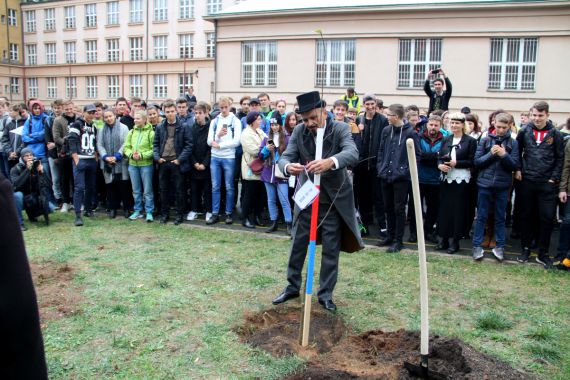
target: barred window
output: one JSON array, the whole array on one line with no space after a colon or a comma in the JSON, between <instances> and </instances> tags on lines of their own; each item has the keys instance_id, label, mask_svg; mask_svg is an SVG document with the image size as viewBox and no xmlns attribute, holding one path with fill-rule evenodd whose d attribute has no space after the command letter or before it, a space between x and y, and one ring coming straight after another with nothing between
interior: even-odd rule
<instances>
[{"instance_id":1,"label":"barred window","mask_svg":"<svg viewBox=\"0 0 570 380\"><path fill-rule=\"evenodd\" d=\"M117 75L111 75L107 76L107 85L108 87L107 98L111 99L115 99L119 97L120 90L119 85L119 76Z\"/></svg>"},{"instance_id":2,"label":"barred window","mask_svg":"<svg viewBox=\"0 0 570 380\"><path fill-rule=\"evenodd\" d=\"M157 36L153 36L154 52L154 59L166 59L168 58L167 51L167 47L168 47L167 43L168 37L167 35L161 35Z\"/></svg>"},{"instance_id":3,"label":"barred window","mask_svg":"<svg viewBox=\"0 0 570 380\"><path fill-rule=\"evenodd\" d=\"M276 86L277 82L277 42L260 41L258 42L246 42L242 43L242 86Z\"/></svg>"},{"instance_id":4,"label":"barred window","mask_svg":"<svg viewBox=\"0 0 570 380\"><path fill-rule=\"evenodd\" d=\"M180 0L180 14L179 19L190 19L194 17L194 0Z\"/></svg>"},{"instance_id":5,"label":"barred window","mask_svg":"<svg viewBox=\"0 0 570 380\"><path fill-rule=\"evenodd\" d=\"M488 89L493 90L512 90L516 91L527 90L535 90L535 84L538 38L491 38L491 47L489 69Z\"/></svg>"},{"instance_id":6,"label":"barred window","mask_svg":"<svg viewBox=\"0 0 570 380\"><path fill-rule=\"evenodd\" d=\"M20 90L19 78L17 77L10 77L10 93L15 94L19 94Z\"/></svg>"},{"instance_id":7,"label":"barred window","mask_svg":"<svg viewBox=\"0 0 570 380\"><path fill-rule=\"evenodd\" d=\"M51 31L55 30L55 8L49 8L44 10L44 31Z\"/></svg>"},{"instance_id":8,"label":"barred window","mask_svg":"<svg viewBox=\"0 0 570 380\"><path fill-rule=\"evenodd\" d=\"M143 7L142 0L130 0L129 5L129 21L132 23L139 23L143 22Z\"/></svg>"},{"instance_id":9,"label":"barred window","mask_svg":"<svg viewBox=\"0 0 570 380\"><path fill-rule=\"evenodd\" d=\"M355 80L355 53L356 45L355 40L317 40L317 47L316 76L316 86L326 86L335 87L354 86Z\"/></svg>"},{"instance_id":10,"label":"barred window","mask_svg":"<svg viewBox=\"0 0 570 380\"><path fill-rule=\"evenodd\" d=\"M97 62L97 40L89 40L85 42L86 62L89 63L93 63Z\"/></svg>"},{"instance_id":11,"label":"barred window","mask_svg":"<svg viewBox=\"0 0 570 380\"><path fill-rule=\"evenodd\" d=\"M64 28L67 29L75 29L76 27L75 6L67 6L65 7L64 8Z\"/></svg>"},{"instance_id":12,"label":"barred window","mask_svg":"<svg viewBox=\"0 0 570 380\"><path fill-rule=\"evenodd\" d=\"M86 97L90 99L94 99L97 98L98 87L97 84L97 76L87 76L86 79Z\"/></svg>"},{"instance_id":13,"label":"barred window","mask_svg":"<svg viewBox=\"0 0 570 380\"><path fill-rule=\"evenodd\" d=\"M441 67L442 39L400 39L399 44L398 75L398 87L403 88L422 88L429 71Z\"/></svg>"},{"instance_id":14,"label":"barred window","mask_svg":"<svg viewBox=\"0 0 570 380\"><path fill-rule=\"evenodd\" d=\"M65 62L69 64L76 63L76 42L72 41L74 42L66 42L64 43L65 51Z\"/></svg>"},{"instance_id":15,"label":"barred window","mask_svg":"<svg viewBox=\"0 0 570 380\"><path fill-rule=\"evenodd\" d=\"M19 53L18 44L10 43L9 46L9 53L10 61L19 61Z\"/></svg>"},{"instance_id":16,"label":"barred window","mask_svg":"<svg viewBox=\"0 0 570 380\"><path fill-rule=\"evenodd\" d=\"M206 57L209 58L214 58L215 46L215 33L206 33Z\"/></svg>"},{"instance_id":17,"label":"barred window","mask_svg":"<svg viewBox=\"0 0 570 380\"><path fill-rule=\"evenodd\" d=\"M45 43L46 60L46 64L56 64L56 43Z\"/></svg>"},{"instance_id":18,"label":"barred window","mask_svg":"<svg viewBox=\"0 0 570 380\"><path fill-rule=\"evenodd\" d=\"M86 4L84 8L85 12L85 27L88 28L93 28L97 26L97 17L96 10L97 4Z\"/></svg>"},{"instance_id":19,"label":"barred window","mask_svg":"<svg viewBox=\"0 0 570 380\"><path fill-rule=\"evenodd\" d=\"M28 86L27 84L28 99L32 97L37 98L39 93L38 86L38 78L36 77L31 77L27 79Z\"/></svg>"},{"instance_id":20,"label":"barred window","mask_svg":"<svg viewBox=\"0 0 570 380\"><path fill-rule=\"evenodd\" d=\"M108 39L106 40L107 46L107 60L110 62L115 62L119 61L119 40L118 38L116 39Z\"/></svg>"},{"instance_id":21,"label":"barred window","mask_svg":"<svg viewBox=\"0 0 570 380\"><path fill-rule=\"evenodd\" d=\"M179 36L179 54L180 58L193 58L193 38L192 34L182 34L180 35Z\"/></svg>"},{"instance_id":22,"label":"barred window","mask_svg":"<svg viewBox=\"0 0 570 380\"><path fill-rule=\"evenodd\" d=\"M210 15L211 15L218 12L222 10L222 0L207 0L207 14Z\"/></svg>"},{"instance_id":23,"label":"barred window","mask_svg":"<svg viewBox=\"0 0 570 380\"><path fill-rule=\"evenodd\" d=\"M27 45L26 46L26 59L27 65L37 65L37 45L35 44L29 44Z\"/></svg>"},{"instance_id":24,"label":"barred window","mask_svg":"<svg viewBox=\"0 0 570 380\"><path fill-rule=\"evenodd\" d=\"M36 32L36 14L35 10L31 10L29 11L25 11L25 17L26 21L25 26L26 26L25 31L28 32Z\"/></svg>"},{"instance_id":25,"label":"barred window","mask_svg":"<svg viewBox=\"0 0 570 380\"><path fill-rule=\"evenodd\" d=\"M107 12L107 25L118 25L119 23L119 2L117 1L111 1L113 2L109 2L106 4Z\"/></svg>"},{"instance_id":26,"label":"barred window","mask_svg":"<svg viewBox=\"0 0 570 380\"><path fill-rule=\"evenodd\" d=\"M48 77L47 76L46 81L47 98L57 98L57 77Z\"/></svg>"},{"instance_id":27,"label":"barred window","mask_svg":"<svg viewBox=\"0 0 570 380\"><path fill-rule=\"evenodd\" d=\"M154 21L163 21L167 20L168 7L168 3L166 0L154 0Z\"/></svg>"},{"instance_id":28,"label":"barred window","mask_svg":"<svg viewBox=\"0 0 570 380\"><path fill-rule=\"evenodd\" d=\"M135 75L130 75L129 78L129 82L130 96L133 97L142 97L143 93L143 76L139 74Z\"/></svg>"},{"instance_id":29,"label":"barred window","mask_svg":"<svg viewBox=\"0 0 570 380\"><path fill-rule=\"evenodd\" d=\"M75 77L66 77L66 98L68 99L72 99L77 97L77 78Z\"/></svg>"},{"instance_id":30,"label":"barred window","mask_svg":"<svg viewBox=\"0 0 570 380\"><path fill-rule=\"evenodd\" d=\"M180 97L184 96L188 88L193 85L192 82L192 75L188 73L186 74L179 74L179 95Z\"/></svg>"},{"instance_id":31,"label":"barred window","mask_svg":"<svg viewBox=\"0 0 570 380\"><path fill-rule=\"evenodd\" d=\"M130 37L129 40L130 56L130 60L133 61L138 61L143 59L143 37Z\"/></svg>"},{"instance_id":32,"label":"barred window","mask_svg":"<svg viewBox=\"0 0 570 380\"><path fill-rule=\"evenodd\" d=\"M168 93L167 79L167 75L165 74L155 74L154 77L154 98L160 99L161 98L166 98Z\"/></svg>"},{"instance_id":33,"label":"barred window","mask_svg":"<svg viewBox=\"0 0 570 380\"><path fill-rule=\"evenodd\" d=\"M17 26L17 11L14 9L8 9L8 25L11 26Z\"/></svg>"}]
</instances>

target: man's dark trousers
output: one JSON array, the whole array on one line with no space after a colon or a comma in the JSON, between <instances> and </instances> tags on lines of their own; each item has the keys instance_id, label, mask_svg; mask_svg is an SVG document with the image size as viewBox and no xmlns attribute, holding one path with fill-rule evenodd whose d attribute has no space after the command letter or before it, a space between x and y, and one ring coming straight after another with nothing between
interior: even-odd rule
<instances>
[{"instance_id":1,"label":"man's dark trousers","mask_svg":"<svg viewBox=\"0 0 570 380\"><path fill-rule=\"evenodd\" d=\"M400 181L392 182L382 181L382 192L384 199L384 204L386 215L388 233L388 237L400 243L403 241L403 237L406 218L406 212L405 207L408 200L408 195L410 187L411 186L409 181Z\"/></svg>"},{"instance_id":2,"label":"man's dark trousers","mask_svg":"<svg viewBox=\"0 0 570 380\"><path fill-rule=\"evenodd\" d=\"M175 192L176 210L177 216L182 216L185 210L185 200L186 196L185 185L185 177L181 171L180 166L175 164L171 162L165 162L159 165L159 181L161 200L161 211L163 216L168 216L170 209L170 185L172 181L175 187Z\"/></svg>"},{"instance_id":3,"label":"man's dark trousers","mask_svg":"<svg viewBox=\"0 0 570 380\"><path fill-rule=\"evenodd\" d=\"M84 205L84 208L87 212L92 210L93 199L96 185L97 161L94 159L79 159L78 164L77 165L73 164L74 183L75 187L73 201L75 212L78 216L81 212L81 206Z\"/></svg>"},{"instance_id":4,"label":"man's dark trousers","mask_svg":"<svg viewBox=\"0 0 570 380\"><path fill-rule=\"evenodd\" d=\"M557 202L558 189L558 185L548 182L537 182L525 180L524 176L520 186L521 205L525 205L521 209L521 234L522 232L521 242L523 247L530 247L533 235L538 237L539 254L544 254L548 255L550 242ZM538 234L533 234L532 228L534 223L531 222L533 217L533 208L538 207L539 219Z\"/></svg>"}]
</instances>

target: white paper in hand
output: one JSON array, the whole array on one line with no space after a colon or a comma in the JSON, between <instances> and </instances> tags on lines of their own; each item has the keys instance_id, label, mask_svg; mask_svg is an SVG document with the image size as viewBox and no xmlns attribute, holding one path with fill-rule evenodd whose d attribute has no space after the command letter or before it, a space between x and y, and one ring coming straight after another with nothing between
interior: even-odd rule
<instances>
[{"instance_id":1,"label":"white paper in hand","mask_svg":"<svg viewBox=\"0 0 570 380\"><path fill-rule=\"evenodd\" d=\"M319 193L319 189L313 184L313 182L308 179L298 190L293 198L298 207L302 210L311 205Z\"/></svg>"}]
</instances>

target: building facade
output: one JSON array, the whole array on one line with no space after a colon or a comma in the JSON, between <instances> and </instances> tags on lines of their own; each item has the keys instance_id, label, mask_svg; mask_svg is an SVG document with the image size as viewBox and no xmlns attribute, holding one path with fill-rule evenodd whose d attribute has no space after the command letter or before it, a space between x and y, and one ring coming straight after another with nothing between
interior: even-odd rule
<instances>
[{"instance_id":1,"label":"building facade","mask_svg":"<svg viewBox=\"0 0 570 380\"><path fill-rule=\"evenodd\" d=\"M21 22L20 1L15 0L0 1L0 50L2 53L0 63L0 97L5 97L15 101L23 99L22 76L23 76L22 61L22 48L23 44Z\"/></svg>"},{"instance_id":2,"label":"building facade","mask_svg":"<svg viewBox=\"0 0 570 380\"><path fill-rule=\"evenodd\" d=\"M270 94L272 99L284 98L292 110L297 93L323 89L325 98L330 103L344 94L347 87L354 86L358 94L375 93L387 103L415 104L426 109L429 102L422 89L428 70L441 67L452 81L453 95L449 108L458 109L467 106L484 117L499 107L514 113L527 110L536 100L547 100L551 106L552 119L559 122L566 120L570 113L570 78L566 63L570 58L570 1L447 1L443 3L424 1L388 0L384 1L364 0L345 1L291 0L277 4L260 0L250 0L206 18L215 21L217 41L216 94L238 98L243 94L255 95L262 91Z\"/></svg>"}]
</instances>

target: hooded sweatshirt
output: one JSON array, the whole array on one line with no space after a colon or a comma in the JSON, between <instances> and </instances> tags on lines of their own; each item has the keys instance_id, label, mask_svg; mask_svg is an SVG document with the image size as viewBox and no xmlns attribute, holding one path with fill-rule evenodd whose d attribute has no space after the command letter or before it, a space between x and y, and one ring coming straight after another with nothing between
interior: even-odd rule
<instances>
[{"instance_id":1,"label":"hooded sweatshirt","mask_svg":"<svg viewBox=\"0 0 570 380\"><path fill-rule=\"evenodd\" d=\"M29 147L34 152L34 156L39 159L46 158L47 154L45 134L45 130L48 126L47 121L48 116L44 113L45 109L42 103L38 100L34 100L30 102L30 108L37 104L40 105L41 114L37 115L33 115L28 119L24 125L24 128L22 132L22 141L26 147Z\"/></svg>"},{"instance_id":2,"label":"hooded sweatshirt","mask_svg":"<svg viewBox=\"0 0 570 380\"><path fill-rule=\"evenodd\" d=\"M378 161L377 166L378 172L378 176L389 183L400 181L409 181L411 180L407 155L406 142L408 138L413 139L416 152L416 160L419 160L420 155L419 146L419 139L417 134L410 124L405 124L400 127L392 125L385 127L382 131L378 152Z\"/></svg>"}]
</instances>

